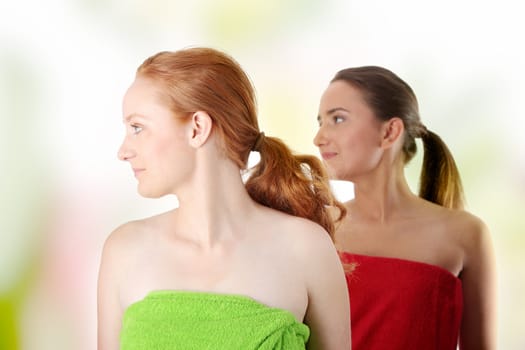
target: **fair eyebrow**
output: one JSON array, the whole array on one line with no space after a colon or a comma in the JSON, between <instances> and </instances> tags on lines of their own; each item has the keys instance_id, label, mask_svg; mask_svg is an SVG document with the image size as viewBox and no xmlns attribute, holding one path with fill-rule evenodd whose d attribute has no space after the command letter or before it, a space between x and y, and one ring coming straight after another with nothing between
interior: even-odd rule
<instances>
[{"instance_id":1,"label":"fair eyebrow","mask_svg":"<svg viewBox=\"0 0 525 350\"><path fill-rule=\"evenodd\" d=\"M142 115L134 113L128 115L123 119L123 123L128 123L131 119L135 118L146 119L146 117Z\"/></svg>"}]
</instances>

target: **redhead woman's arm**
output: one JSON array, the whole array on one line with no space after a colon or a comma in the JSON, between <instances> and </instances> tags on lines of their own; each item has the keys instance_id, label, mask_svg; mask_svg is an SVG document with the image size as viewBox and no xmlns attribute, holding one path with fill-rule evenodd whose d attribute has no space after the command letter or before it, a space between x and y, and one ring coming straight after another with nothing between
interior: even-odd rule
<instances>
[{"instance_id":1,"label":"redhead woman's arm","mask_svg":"<svg viewBox=\"0 0 525 350\"><path fill-rule=\"evenodd\" d=\"M97 338L98 350L117 350L120 348L119 341L119 335L121 324L121 315L122 313L118 293L117 283L118 271L116 263L119 261L117 252L118 245L117 230L109 236L104 245L99 272L97 296Z\"/></svg>"},{"instance_id":2,"label":"redhead woman's arm","mask_svg":"<svg viewBox=\"0 0 525 350\"><path fill-rule=\"evenodd\" d=\"M468 228L465 232L465 259L464 268L460 275L463 287L464 309L460 333L460 350L491 350L496 349L497 324L496 319L496 272L494 252L488 229L485 224L475 217L468 217Z\"/></svg>"},{"instance_id":3,"label":"redhead woman's arm","mask_svg":"<svg viewBox=\"0 0 525 350\"><path fill-rule=\"evenodd\" d=\"M308 306L305 317L305 323L310 327L311 333L306 349L339 350L351 349L350 310L350 302L344 272L335 248L327 233L323 231L319 234L319 238L311 248L308 263L305 267L307 276L308 300Z\"/></svg>"}]
</instances>

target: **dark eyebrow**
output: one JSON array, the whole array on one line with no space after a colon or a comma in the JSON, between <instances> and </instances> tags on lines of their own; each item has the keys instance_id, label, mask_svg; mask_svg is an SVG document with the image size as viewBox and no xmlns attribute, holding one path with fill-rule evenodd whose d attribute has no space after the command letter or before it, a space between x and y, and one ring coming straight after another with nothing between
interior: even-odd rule
<instances>
[{"instance_id":1,"label":"dark eyebrow","mask_svg":"<svg viewBox=\"0 0 525 350\"><path fill-rule=\"evenodd\" d=\"M330 109L325 113L328 115L330 115L338 111L343 111L349 113L349 110L346 109L342 107L336 107L331 109ZM322 118L321 115L318 115L317 118L318 123L320 123Z\"/></svg>"},{"instance_id":2,"label":"dark eyebrow","mask_svg":"<svg viewBox=\"0 0 525 350\"><path fill-rule=\"evenodd\" d=\"M336 107L334 108L333 108L327 111L327 114L332 114L338 111L343 111L348 113L349 111L346 109L342 107Z\"/></svg>"}]
</instances>

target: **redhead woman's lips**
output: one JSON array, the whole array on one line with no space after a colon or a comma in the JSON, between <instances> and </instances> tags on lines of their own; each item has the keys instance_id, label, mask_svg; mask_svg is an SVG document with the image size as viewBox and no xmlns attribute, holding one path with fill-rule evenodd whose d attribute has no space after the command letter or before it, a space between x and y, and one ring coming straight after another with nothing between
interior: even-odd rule
<instances>
[{"instance_id":1,"label":"redhead woman's lips","mask_svg":"<svg viewBox=\"0 0 525 350\"><path fill-rule=\"evenodd\" d=\"M336 156L338 154L335 152L322 152L321 155L324 160L328 160Z\"/></svg>"},{"instance_id":2,"label":"redhead woman's lips","mask_svg":"<svg viewBox=\"0 0 525 350\"><path fill-rule=\"evenodd\" d=\"M146 169L140 169L134 168L132 169L135 177L137 177L140 173L144 171Z\"/></svg>"}]
</instances>

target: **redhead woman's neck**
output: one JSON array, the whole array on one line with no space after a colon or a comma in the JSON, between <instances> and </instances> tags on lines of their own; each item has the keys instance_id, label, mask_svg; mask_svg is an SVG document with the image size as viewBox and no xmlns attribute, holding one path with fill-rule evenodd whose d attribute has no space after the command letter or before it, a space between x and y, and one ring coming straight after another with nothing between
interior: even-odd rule
<instances>
[{"instance_id":1,"label":"redhead woman's neck","mask_svg":"<svg viewBox=\"0 0 525 350\"><path fill-rule=\"evenodd\" d=\"M223 159L199 164L195 174L178 194L179 207L176 211L178 225L182 224L192 236L187 238L193 240L204 249L210 249L224 240L230 240L240 238L245 233L246 222L253 213L257 206L247 192L242 181L239 169L233 162Z\"/></svg>"}]
</instances>

